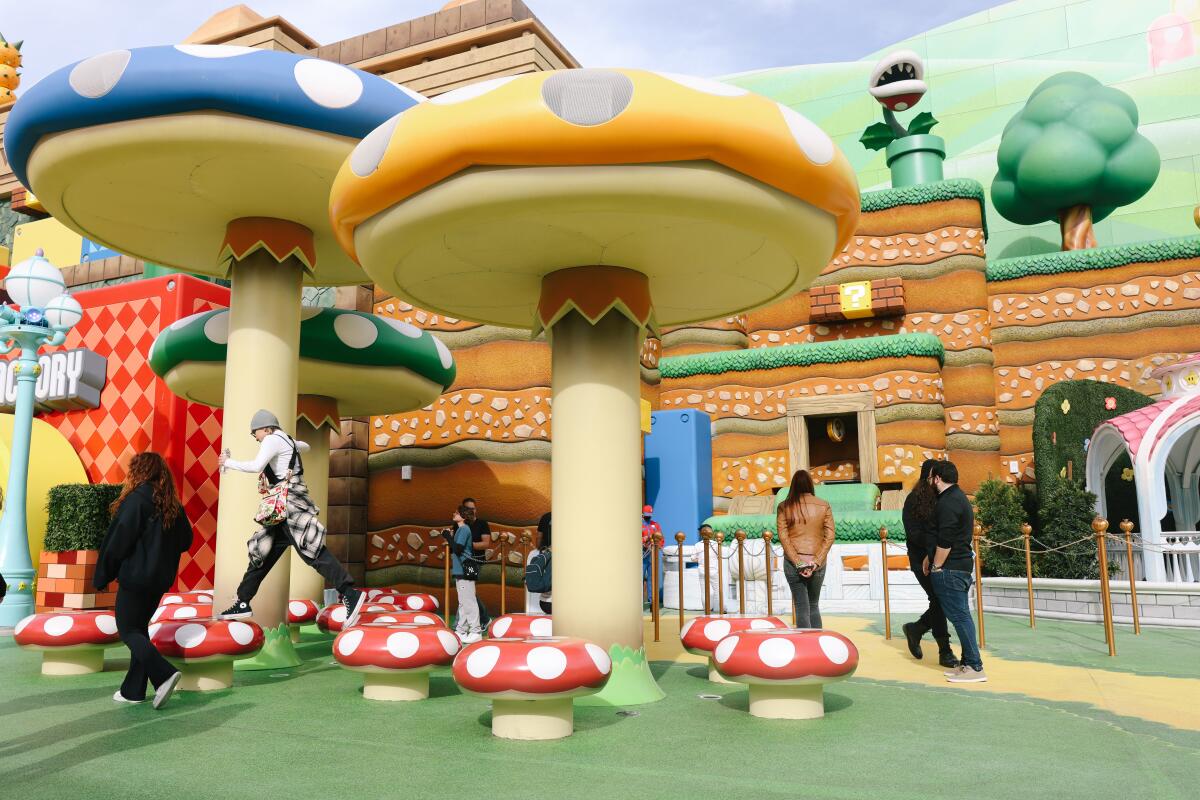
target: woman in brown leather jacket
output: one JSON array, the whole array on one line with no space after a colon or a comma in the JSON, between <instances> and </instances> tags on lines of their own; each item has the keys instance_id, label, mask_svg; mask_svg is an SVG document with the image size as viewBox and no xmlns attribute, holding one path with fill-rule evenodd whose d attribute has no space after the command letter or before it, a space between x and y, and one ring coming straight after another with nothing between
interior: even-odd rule
<instances>
[{"instance_id":1,"label":"woman in brown leather jacket","mask_svg":"<svg viewBox=\"0 0 1200 800\"><path fill-rule=\"evenodd\" d=\"M808 471L801 469L794 474L787 497L778 508L777 517L778 536L786 557L784 568L785 577L792 592L797 626L803 628L822 628L822 622L819 607L819 597L825 573L826 560L835 537L835 528L830 504L815 496L813 483Z\"/></svg>"}]
</instances>

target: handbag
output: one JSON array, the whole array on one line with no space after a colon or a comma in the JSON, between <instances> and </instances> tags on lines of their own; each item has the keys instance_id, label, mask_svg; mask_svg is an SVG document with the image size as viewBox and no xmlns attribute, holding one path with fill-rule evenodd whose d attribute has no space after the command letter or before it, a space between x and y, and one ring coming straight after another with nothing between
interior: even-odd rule
<instances>
[{"instance_id":1,"label":"handbag","mask_svg":"<svg viewBox=\"0 0 1200 800\"><path fill-rule=\"evenodd\" d=\"M280 524L286 521L287 515L287 503L290 481L294 473L293 469L298 456L297 450L293 441L293 452L288 471L283 478L274 485L266 488L261 486L267 482L260 477L260 501L258 510L254 517L255 521L264 527L268 527Z\"/></svg>"}]
</instances>

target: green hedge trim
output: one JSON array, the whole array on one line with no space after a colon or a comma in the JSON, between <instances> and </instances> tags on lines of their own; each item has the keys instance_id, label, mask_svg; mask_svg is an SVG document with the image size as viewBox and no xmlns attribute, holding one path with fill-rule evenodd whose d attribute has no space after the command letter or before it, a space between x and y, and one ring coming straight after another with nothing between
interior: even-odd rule
<instances>
[{"instance_id":1,"label":"green hedge trim","mask_svg":"<svg viewBox=\"0 0 1200 800\"><path fill-rule=\"evenodd\" d=\"M866 212L881 211L905 205L917 205L959 199L971 199L979 203L984 239L988 235L985 209L984 190L981 184L971 179L959 178L898 188L894 188L865 193L861 197L861 211Z\"/></svg>"},{"instance_id":2,"label":"green hedge trim","mask_svg":"<svg viewBox=\"0 0 1200 800\"><path fill-rule=\"evenodd\" d=\"M722 351L664 358L660 360L659 367L664 378L683 378L703 374L720 374L732 372L866 361L883 358L922 357L936 358L939 364L943 363L945 352L941 340L930 333L910 333L813 343L735 351Z\"/></svg>"},{"instance_id":3,"label":"green hedge trim","mask_svg":"<svg viewBox=\"0 0 1200 800\"><path fill-rule=\"evenodd\" d=\"M847 543L878 542L880 526L886 526L889 532L889 539L904 542L904 531L900 511L869 511L854 513L835 513L835 542ZM736 530L745 530L748 539L761 538L764 531L776 532L776 519L774 515L727 515L708 518L704 523L711 526L715 532L723 535L726 542L732 542Z\"/></svg>"},{"instance_id":4,"label":"green hedge trim","mask_svg":"<svg viewBox=\"0 0 1200 800\"><path fill-rule=\"evenodd\" d=\"M1200 258L1200 235L1134 243L997 260L988 264L986 275L988 282L1012 280L1035 275L1046 275L1121 267L1135 263L1151 263L1171 260Z\"/></svg>"},{"instance_id":5,"label":"green hedge trim","mask_svg":"<svg viewBox=\"0 0 1200 800\"><path fill-rule=\"evenodd\" d=\"M50 552L98 549L107 531L110 522L109 507L118 497L122 488L122 484L65 484L52 487L48 494L47 508L49 513L43 550Z\"/></svg>"}]
</instances>

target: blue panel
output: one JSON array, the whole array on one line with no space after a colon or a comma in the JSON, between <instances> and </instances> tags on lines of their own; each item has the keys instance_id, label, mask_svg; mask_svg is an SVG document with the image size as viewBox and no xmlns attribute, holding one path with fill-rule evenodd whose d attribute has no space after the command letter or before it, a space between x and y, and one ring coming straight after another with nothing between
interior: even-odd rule
<instances>
[{"instance_id":1,"label":"blue panel","mask_svg":"<svg viewBox=\"0 0 1200 800\"><path fill-rule=\"evenodd\" d=\"M712 513L712 476L711 419L707 414L691 409L654 412L651 417L651 433L645 437L645 466L646 502L654 507L654 518L661 526L667 543L673 545L675 533L682 530L687 536L687 544L698 542L698 528Z\"/></svg>"},{"instance_id":2,"label":"blue panel","mask_svg":"<svg viewBox=\"0 0 1200 800\"><path fill-rule=\"evenodd\" d=\"M109 248L101 244L92 241L83 237L79 263L87 263L113 257L117 257L122 254Z\"/></svg>"}]
</instances>

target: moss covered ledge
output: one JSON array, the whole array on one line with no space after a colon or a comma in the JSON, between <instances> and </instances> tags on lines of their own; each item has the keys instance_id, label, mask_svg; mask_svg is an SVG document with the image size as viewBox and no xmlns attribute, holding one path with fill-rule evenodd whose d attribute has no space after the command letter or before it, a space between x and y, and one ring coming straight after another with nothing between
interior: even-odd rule
<instances>
[{"instance_id":1,"label":"moss covered ledge","mask_svg":"<svg viewBox=\"0 0 1200 800\"><path fill-rule=\"evenodd\" d=\"M976 200L980 207L981 226L984 239L988 236L983 186L973 179L959 178L898 188L892 188L861 194L861 209L863 213L882 211L906 205L918 205L960 199Z\"/></svg>"},{"instance_id":2,"label":"moss covered ledge","mask_svg":"<svg viewBox=\"0 0 1200 800\"><path fill-rule=\"evenodd\" d=\"M1133 264L1200 258L1200 236L1184 237L1069 251L1064 251L992 261L987 265L986 276L989 282L1013 280L1031 276L1047 275L1122 267Z\"/></svg>"},{"instance_id":3,"label":"moss covered ledge","mask_svg":"<svg viewBox=\"0 0 1200 800\"><path fill-rule=\"evenodd\" d=\"M858 338L815 343L732 351L723 351L661 358L659 366L663 378L684 378L702 374L718 374L821 364L837 364L866 361L883 358L922 357L936 358L940 365L944 360L944 350L941 340L931 334L913 333Z\"/></svg>"}]
</instances>

